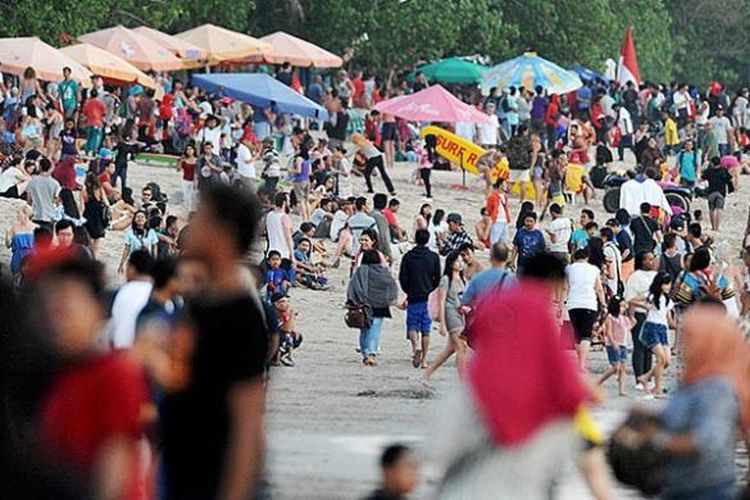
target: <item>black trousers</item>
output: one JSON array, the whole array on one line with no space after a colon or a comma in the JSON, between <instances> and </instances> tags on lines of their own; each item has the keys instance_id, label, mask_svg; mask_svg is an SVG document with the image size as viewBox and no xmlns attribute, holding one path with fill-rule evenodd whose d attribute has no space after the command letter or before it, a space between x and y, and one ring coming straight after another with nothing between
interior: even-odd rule
<instances>
[{"instance_id":1,"label":"black trousers","mask_svg":"<svg viewBox=\"0 0 750 500\"><path fill-rule=\"evenodd\" d=\"M636 323L631 331L633 344L632 364L636 381L637 382L638 377L648 372L652 366L652 354L646 345L641 342L639 338L641 330L646 320L646 313L636 312L635 315Z\"/></svg>"},{"instance_id":2,"label":"black trousers","mask_svg":"<svg viewBox=\"0 0 750 500\"><path fill-rule=\"evenodd\" d=\"M431 168L423 168L419 170L420 176L424 184L426 195L429 198L431 198Z\"/></svg>"},{"instance_id":3,"label":"black trousers","mask_svg":"<svg viewBox=\"0 0 750 500\"><path fill-rule=\"evenodd\" d=\"M394 186L385 169L382 155L368 159L366 162L364 175L368 192L372 193L373 191L372 181L371 177L373 170L377 168L385 184L387 191L391 194L395 192Z\"/></svg>"},{"instance_id":4,"label":"black trousers","mask_svg":"<svg viewBox=\"0 0 750 500\"><path fill-rule=\"evenodd\" d=\"M618 153L619 161L624 161L624 150L627 148L634 152L634 148L632 140L632 135L623 135L620 139L618 146Z\"/></svg>"}]
</instances>

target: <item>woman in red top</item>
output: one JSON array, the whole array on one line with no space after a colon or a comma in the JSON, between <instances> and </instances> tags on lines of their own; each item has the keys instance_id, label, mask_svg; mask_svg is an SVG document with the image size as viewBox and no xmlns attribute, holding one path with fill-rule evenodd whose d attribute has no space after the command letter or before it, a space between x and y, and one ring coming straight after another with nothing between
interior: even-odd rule
<instances>
[{"instance_id":1,"label":"woman in red top","mask_svg":"<svg viewBox=\"0 0 750 500\"><path fill-rule=\"evenodd\" d=\"M546 126L547 141L548 145L548 150L552 151L555 147L557 142L557 130L560 114L560 99L558 94L552 94L544 117L544 121Z\"/></svg>"},{"instance_id":2,"label":"woman in red top","mask_svg":"<svg viewBox=\"0 0 750 500\"><path fill-rule=\"evenodd\" d=\"M96 347L105 315L100 295L103 289L98 270L93 264L83 262L75 253L57 249L35 254L29 263L29 301L35 309L30 326L46 331L64 365L51 382L40 409L40 443L49 460L69 469L88 485L94 498L144 499L150 496L146 490L139 443L144 431L150 403L143 369L136 364L128 352L103 353Z\"/></svg>"},{"instance_id":3,"label":"woman in red top","mask_svg":"<svg viewBox=\"0 0 750 500\"><path fill-rule=\"evenodd\" d=\"M188 144L183 155L177 164L177 170L182 172L182 189L186 215L188 215L196 210L195 203L195 170L197 161L197 157L195 148L192 144Z\"/></svg>"}]
</instances>

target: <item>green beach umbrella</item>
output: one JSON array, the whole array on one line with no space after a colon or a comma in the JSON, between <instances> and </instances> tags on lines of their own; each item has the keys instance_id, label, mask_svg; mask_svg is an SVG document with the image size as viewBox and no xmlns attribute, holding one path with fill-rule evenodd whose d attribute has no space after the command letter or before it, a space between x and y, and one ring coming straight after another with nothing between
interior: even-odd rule
<instances>
[{"instance_id":1,"label":"green beach umbrella","mask_svg":"<svg viewBox=\"0 0 750 500\"><path fill-rule=\"evenodd\" d=\"M451 84L476 84L480 83L484 74L489 69L484 66L458 58L449 58L419 67L416 71L422 72L429 81Z\"/></svg>"}]
</instances>

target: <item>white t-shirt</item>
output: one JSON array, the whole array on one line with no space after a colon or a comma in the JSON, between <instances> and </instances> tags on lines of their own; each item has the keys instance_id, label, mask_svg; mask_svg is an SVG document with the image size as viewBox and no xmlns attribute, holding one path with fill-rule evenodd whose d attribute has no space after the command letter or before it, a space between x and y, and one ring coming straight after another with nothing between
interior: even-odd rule
<instances>
[{"instance_id":1,"label":"white t-shirt","mask_svg":"<svg viewBox=\"0 0 750 500\"><path fill-rule=\"evenodd\" d=\"M646 299L649 292L649 288L653 280L657 273L657 271L653 271L635 270L630 276L627 281L625 286L624 297L627 302L635 299ZM635 310L639 312L646 312L644 308L638 306Z\"/></svg>"},{"instance_id":2,"label":"white t-shirt","mask_svg":"<svg viewBox=\"0 0 750 500\"><path fill-rule=\"evenodd\" d=\"M112 332L112 341L115 349L125 349L133 346L135 336L136 322L139 314L148 301L152 291L152 283L145 281L132 281L123 285L116 294L113 302L111 323L113 328Z\"/></svg>"},{"instance_id":3,"label":"white t-shirt","mask_svg":"<svg viewBox=\"0 0 750 500\"><path fill-rule=\"evenodd\" d=\"M212 129L205 127L200 131L199 136L199 142L210 142L213 146L213 154L219 155L221 148L221 128L222 127L218 126Z\"/></svg>"},{"instance_id":4,"label":"white t-shirt","mask_svg":"<svg viewBox=\"0 0 750 500\"><path fill-rule=\"evenodd\" d=\"M345 226L349 216L347 213L342 210L338 210L334 214L330 229L330 236L332 241L336 243L339 239L339 235L341 231Z\"/></svg>"},{"instance_id":5,"label":"white t-shirt","mask_svg":"<svg viewBox=\"0 0 750 500\"><path fill-rule=\"evenodd\" d=\"M729 140L728 135L728 131L731 127L731 123L726 116L718 117L720 116L714 116L710 121L714 130L716 140L718 144L728 144Z\"/></svg>"},{"instance_id":6,"label":"white t-shirt","mask_svg":"<svg viewBox=\"0 0 750 500\"><path fill-rule=\"evenodd\" d=\"M493 114L490 117L490 121L485 124L481 124L477 125L479 140L480 145L494 145L498 143L498 137L499 121L497 116Z\"/></svg>"},{"instance_id":7,"label":"white t-shirt","mask_svg":"<svg viewBox=\"0 0 750 500\"><path fill-rule=\"evenodd\" d=\"M244 144L240 144L237 151L237 172L239 176L245 178L256 179L256 171L255 164L253 160L253 155L249 148Z\"/></svg>"},{"instance_id":8,"label":"white t-shirt","mask_svg":"<svg viewBox=\"0 0 750 500\"><path fill-rule=\"evenodd\" d=\"M568 279L568 296L566 305L568 310L577 309L584 309L596 311L598 308L598 303L595 288L596 280L600 276L600 272L597 267L586 262L576 262L566 267L566 272Z\"/></svg>"},{"instance_id":9,"label":"white t-shirt","mask_svg":"<svg viewBox=\"0 0 750 500\"><path fill-rule=\"evenodd\" d=\"M555 236L555 241L553 244L550 236L548 248L549 252L562 253L567 253L569 250L568 246L572 233L572 225L570 219L565 217L561 217L554 220L550 223L548 231Z\"/></svg>"},{"instance_id":10,"label":"white t-shirt","mask_svg":"<svg viewBox=\"0 0 750 500\"><path fill-rule=\"evenodd\" d=\"M428 248L436 253L438 250L438 235L448 233L448 227L447 223L443 220L438 225L434 225L431 221L428 225L428 230L430 237L428 241Z\"/></svg>"},{"instance_id":11,"label":"white t-shirt","mask_svg":"<svg viewBox=\"0 0 750 500\"><path fill-rule=\"evenodd\" d=\"M17 176L21 173L19 169L15 167L11 166L4 171L0 175L0 193L3 193L12 187L16 185L16 180Z\"/></svg>"},{"instance_id":12,"label":"white t-shirt","mask_svg":"<svg viewBox=\"0 0 750 500\"><path fill-rule=\"evenodd\" d=\"M674 308L674 302L667 299L666 295L661 295L659 299L659 306L658 310L652 303L652 307L648 311L646 319L647 322L661 325L668 326L668 313Z\"/></svg>"}]
</instances>

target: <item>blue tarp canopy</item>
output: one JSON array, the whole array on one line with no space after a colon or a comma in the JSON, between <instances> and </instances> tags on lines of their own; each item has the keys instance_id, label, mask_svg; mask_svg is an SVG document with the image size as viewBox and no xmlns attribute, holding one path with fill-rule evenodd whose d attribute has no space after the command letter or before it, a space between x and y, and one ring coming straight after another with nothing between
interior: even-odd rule
<instances>
[{"instance_id":1,"label":"blue tarp canopy","mask_svg":"<svg viewBox=\"0 0 750 500\"><path fill-rule=\"evenodd\" d=\"M570 71L576 73L582 80L586 80L591 82L600 83L607 85L610 81L605 75L581 66L576 66L570 69Z\"/></svg>"},{"instance_id":2,"label":"blue tarp canopy","mask_svg":"<svg viewBox=\"0 0 750 500\"><path fill-rule=\"evenodd\" d=\"M211 93L219 93L224 96L264 108L271 107L274 112L300 115L300 116L324 119L328 117L327 111L322 107L269 75L258 73L221 73L217 74L193 74L192 79L193 84Z\"/></svg>"}]
</instances>

